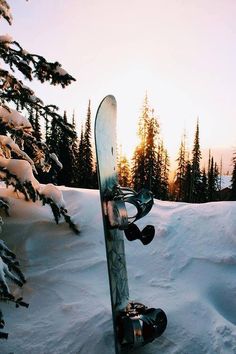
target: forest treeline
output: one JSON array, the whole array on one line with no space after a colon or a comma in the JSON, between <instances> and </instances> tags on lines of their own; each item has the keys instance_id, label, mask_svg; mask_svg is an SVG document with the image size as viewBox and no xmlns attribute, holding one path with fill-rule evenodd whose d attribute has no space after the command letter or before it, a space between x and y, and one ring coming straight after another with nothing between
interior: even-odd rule
<instances>
[{"instance_id":1,"label":"forest treeline","mask_svg":"<svg viewBox=\"0 0 236 354\"><path fill-rule=\"evenodd\" d=\"M163 200L171 200L196 203L226 199L236 200L236 157L233 158L232 186L225 196L221 192L221 165L218 165L210 151L207 166L201 169L201 162L202 154L200 146L200 133L199 120L197 120L192 150L188 150L186 146L186 135L184 134L180 142L174 179L170 181L170 165L168 153L161 136L159 120L150 104L146 95L142 106L137 128L137 132L139 140L130 162L122 151L122 147L118 149L117 160L119 183L123 186L128 186L137 190L146 188L152 191L155 198ZM66 110L63 117L65 124L71 123L73 134L67 131L58 123L57 119L52 119L50 123L46 120L44 140L42 137L39 116L35 110L30 113L29 119L34 131L35 137L55 153L61 165L55 160L49 172L45 173L41 172L38 178L43 184L51 182L55 184L81 188L98 188L97 179L94 142L92 132L91 103L89 99L84 125L80 127L80 133L78 137L74 114L68 119Z\"/></svg>"}]
</instances>

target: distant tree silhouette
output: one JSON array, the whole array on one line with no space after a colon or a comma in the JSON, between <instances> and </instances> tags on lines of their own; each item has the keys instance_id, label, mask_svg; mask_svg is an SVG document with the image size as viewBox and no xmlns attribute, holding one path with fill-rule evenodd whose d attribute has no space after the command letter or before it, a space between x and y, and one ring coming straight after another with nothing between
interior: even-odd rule
<instances>
[{"instance_id":1,"label":"distant tree silhouette","mask_svg":"<svg viewBox=\"0 0 236 354\"><path fill-rule=\"evenodd\" d=\"M200 166L201 154L199 138L199 120L197 120L196 130L195 133L194 144L192 152L192 166L191 183L190 198L190 202L197 203L195 202L200 202L201 184L201 173Z\"/></svg>"},{"instance_id":2,"label":"distant tree silhouette","mask_svg":"<svg viewBox=\"0 0 236 354\"><path fill-rule=\"evenodd\" d=\"M175 181L174 184L175 192L174 190L175 198L178 201L182 201L184 200L185 188L186 168L186 138L185 134L184 134L181 140L177 162L178 163Z\"/></svg>"},{"instance_id":3,"label":"distant tree silhouette","mask_svg":"<svg viewBox=\"0 0 236 354\"><path fill-rule=\"evenodd\" d=\"M230 199L232 200L236 200L236 155L234 155L233 160L233 169L231 181L232 182L231 189L231 194Z\"/></svg>"}]
</instances>

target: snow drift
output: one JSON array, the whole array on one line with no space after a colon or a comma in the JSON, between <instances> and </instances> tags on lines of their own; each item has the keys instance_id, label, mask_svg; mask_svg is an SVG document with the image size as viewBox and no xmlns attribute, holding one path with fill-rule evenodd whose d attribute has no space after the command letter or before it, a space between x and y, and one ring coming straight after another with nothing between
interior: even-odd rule
<instances>
[{"instance_id":1,"label":"snow drift","mask_svg":"<svg viewBox=\"0 0 236 354\"><path fill-rule=\"evenodd\" d=\"M98 191L66 188L62 187L63 196L69 213L82 232L78 235L74 235L65 223L55 224L49 206L42 207L40 203L30 203L17 198L16 194L1 187L0 192L2 196L8 196L11 207L11 217L6 219L2 235L8 246L18 255L27 281L23 289L15 289L30 305L29 309L21 308L15 310L13 305L1 304L6 323L5 330L9 332L9 340L0 342L0 353L31 354L113 354L113 340L111 314L105 252ZM156 200L152 212L138 223L141 228L150 223L156 226L156 235L151 245L143 246L139 241L125 242L131 299L144 303L150 307L161 307L168 315L168 325L164 335L147 346L136 350L137 354L152 354L156 353L175 354L193 354L210 353L229 354L236 353L236 285L235 281L236 267L236 202L219 202L197 205Z\"/></svg>"}]
</instances>

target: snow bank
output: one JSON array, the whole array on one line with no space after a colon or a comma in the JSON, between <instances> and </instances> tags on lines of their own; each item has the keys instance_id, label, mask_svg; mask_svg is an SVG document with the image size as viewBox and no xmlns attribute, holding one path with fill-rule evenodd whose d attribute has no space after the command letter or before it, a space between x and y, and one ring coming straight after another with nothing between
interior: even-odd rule
<instances>
[{"instance_id":1,"label":"snow bank","mask_svg":"<svg viewBox=\"0 0 236 354\"><path fill-rule=\"evenodd\" d=\"M0 342L0 353L5 354L12 352L16 354L109 354L113 353L112 325L104 243L98 191L61 188L68 211L80 225L81 232L79 236L73 235L65 223L55 224L49 208L17 199L3 188L0 188L0 195L7 195L12 206L12 216L6 219L3 228L3 237L9 247L15 251L21 260L22 268L28 280L22 290L17 290L30 305L29 309L21 308L16 310L9 305L1 305L5 317L6 325L5 330L10 333L9 340ZM151 245L144 246L138 241L126 242L126 249L130 288L130 298L144 303L148 306L163 308L168 315L168 326L163 336L145 347L134 352L138 354L155 354L159 353L172 354L229 354L236 353L236 287L235 283L236 265L236 202L219 202L197 205L169 202L155 201L155 205L149 215L138 223L141 228L147 224L154 224L157 232Z\"/></svg>"}]
</instances>

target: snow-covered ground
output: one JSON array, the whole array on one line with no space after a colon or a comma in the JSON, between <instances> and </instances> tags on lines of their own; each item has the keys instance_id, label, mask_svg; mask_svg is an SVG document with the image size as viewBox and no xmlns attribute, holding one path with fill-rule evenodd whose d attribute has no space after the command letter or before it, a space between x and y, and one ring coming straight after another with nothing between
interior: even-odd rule
<instances>
[{"instance_id":1,"label":"snow-covered ground","mask_svg":"<svg viewBox=\"0 0 236 354\"><path fill-rule=\"evenodd\" d=\"M221 178L221 189L227 188L228 187L230 188L232 184L232 180L231 182L232 176L228 175L223 175Z\"/></svg>"},{"instance_id":2,"label":"snow-covered ground","mask_svg":"<svg viewBox=\"0 0 236 354\"><path fill-rule=\"evenodd\" d=\"M80 235L74 235L63 222L57 226L48 207L19 200L13 193L7 192L12 208L11 217L5 219L2 237L18 256L28 281L19 293L23 295L25 301L30 303L30 307L15 309L13 305L0 304L6 322L5 331L9 332L9 339L0 342L0 354L114 354L110 304L104 243L98 191L62 188L63 194L69 213L80 227L81 231ZM232 354L236 353L236 206L236 202L219 202L197 205L156 200L151 213L142 220L139 225L153 224L156 228L156 234L152 243L144 247L139 241L125 242L126 248L131 300L142 302L151 307L161 307L168 315L168 326L162 337L143 348L137 349L136 354ZM0 188L1 195L6 195L6 189Z\"/></svg>"}]
</instances>

